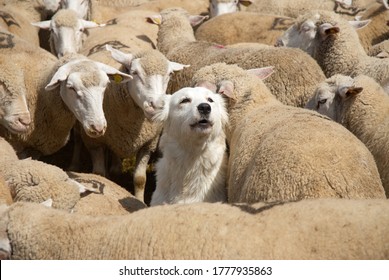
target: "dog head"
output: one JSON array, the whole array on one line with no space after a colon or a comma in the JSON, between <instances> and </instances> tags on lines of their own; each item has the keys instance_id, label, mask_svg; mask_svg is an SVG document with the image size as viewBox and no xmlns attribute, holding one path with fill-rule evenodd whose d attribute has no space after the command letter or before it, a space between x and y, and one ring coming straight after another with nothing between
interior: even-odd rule
<instances>
[{"instance_id":1,"label":"dog head","mask_svg":"<svg viewBox=\"0 0 389 280\"><path fill-rule=\"evenodd\" d=\"M223 132L223 130L228 121L228 116L223 99L220 94L216 94L205 88L199 87L191 88L187 87L180 90L171 95L166 95L161 102L156 111L154 118L157 121L164 122L164 130L169 134L176 137L185 138L182 134L192 138L196 133L197 137L213 135L217 135Z\"/></svg>"}]
</instances>

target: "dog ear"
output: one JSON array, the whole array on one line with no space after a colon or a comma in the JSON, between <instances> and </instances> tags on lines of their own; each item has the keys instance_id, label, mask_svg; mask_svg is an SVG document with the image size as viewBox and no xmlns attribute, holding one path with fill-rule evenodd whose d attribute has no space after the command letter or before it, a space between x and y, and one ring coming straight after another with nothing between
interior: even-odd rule
<instances>
[{"instance_id":1,"label":"dog ear","mask_svg":"<svg viewBox=\"0 0 389 280\"><path fill-rule=\"evenodd\" d=\"M154 112L152 119L153 121L158 122L165 122L167 119L169 114L169 110L171 95L162 95L158 100L155 105Z\"/></svg>"}]
</instances>

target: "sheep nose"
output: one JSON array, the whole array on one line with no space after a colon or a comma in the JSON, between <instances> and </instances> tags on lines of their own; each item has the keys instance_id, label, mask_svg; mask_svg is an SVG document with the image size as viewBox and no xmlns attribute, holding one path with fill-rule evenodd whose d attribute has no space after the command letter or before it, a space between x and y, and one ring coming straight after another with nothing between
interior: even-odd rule
<instances>
[{"instance_id":1,"label":"sheep nose","mask_svg":"<svg viewBox=\"0 0 389 280\"><path fill-rule=\"evenodd\" d=\"M103 135L105 133L106 127L107 126L103 125L92 124L91 127L94 132L98 135Z\"/></svg>"},{"instance_id":2,"label":"sheep nose","mask_svg":"<svg viewBox=\"0 0 389 280\"><path fill-rule=\"evenodd\" d=\"M30 114L28 113L26 114L21 114L18 119L20 123L26 126L30 125L31 121Z\"/></svg>"},{"instance_id":3,"label":"sheep nose","mask_svg":"<svg viewBox=\"0 0 389 280\"><path fill-rule=\"evenodd\" d=\"M211 111L211 106L207 103L203 103L199 104L197 108L200 113L201 114L205 115L209 115Z\"/></svg>"},{"instance_id":4,"label":"sheep nose","mask_svg":"<svg viewBox=\"0 0 389 280\"><path fill-rule=\"evenodd\" d=\"M284 46L284 43L282 39L280 38L278 38L274 46L276 47L280 47Z\"/></svg>"}]
</instances>

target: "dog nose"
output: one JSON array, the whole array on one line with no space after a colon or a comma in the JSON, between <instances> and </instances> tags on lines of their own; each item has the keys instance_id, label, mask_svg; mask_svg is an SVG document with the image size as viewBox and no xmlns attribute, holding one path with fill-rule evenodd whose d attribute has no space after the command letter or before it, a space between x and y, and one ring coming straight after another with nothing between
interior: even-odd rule
<instances>
[{"instance_id":1,"label":"dog nose","mask_svg":"<svg viewBox=\"0 0 389 280\"><path fill-rule=\"evenodd\" d=\"M197 108L198 108L198 110L200 113L201 114L207 115L210 114L211 110L211 106L207 103L203 103L199 104Z\"/></svg>"}]
</instances>

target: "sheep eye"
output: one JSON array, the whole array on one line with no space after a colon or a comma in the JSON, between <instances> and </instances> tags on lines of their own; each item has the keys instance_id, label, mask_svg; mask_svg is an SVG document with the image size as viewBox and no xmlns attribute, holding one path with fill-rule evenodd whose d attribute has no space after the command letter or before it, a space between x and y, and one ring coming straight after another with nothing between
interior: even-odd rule
<instances>
[{"instance_id":1,"label":"sheep eye","mask_svg":"<svg viewBox=\"0 0 389 280\"><path fill-rule=\"evenodd\" d=\"M180 103L180 104L189 103L191 102L191 99L189 98L184 98Z\"/></svg>"},{"instance_id":2,"label":"sheep eye","mask_svg":"<svg viewBox=\"0 0 389 280\"><path fill-rule=\"evenodd\" d=\"M327 99L321 99L323 100L319 100L318 103L319 104L325 104L327 101Z\"/></svg>"},{"instance_id":3,"label":"sheep eye","mask_svg":"<svg viewBox=\"0 0 389 280\"><path fill-rule=\"evenodd\" d=\"M207 101L211 103L213 103L214 102L212 98L207 98Z\"/></svg>"}]
</instances>

